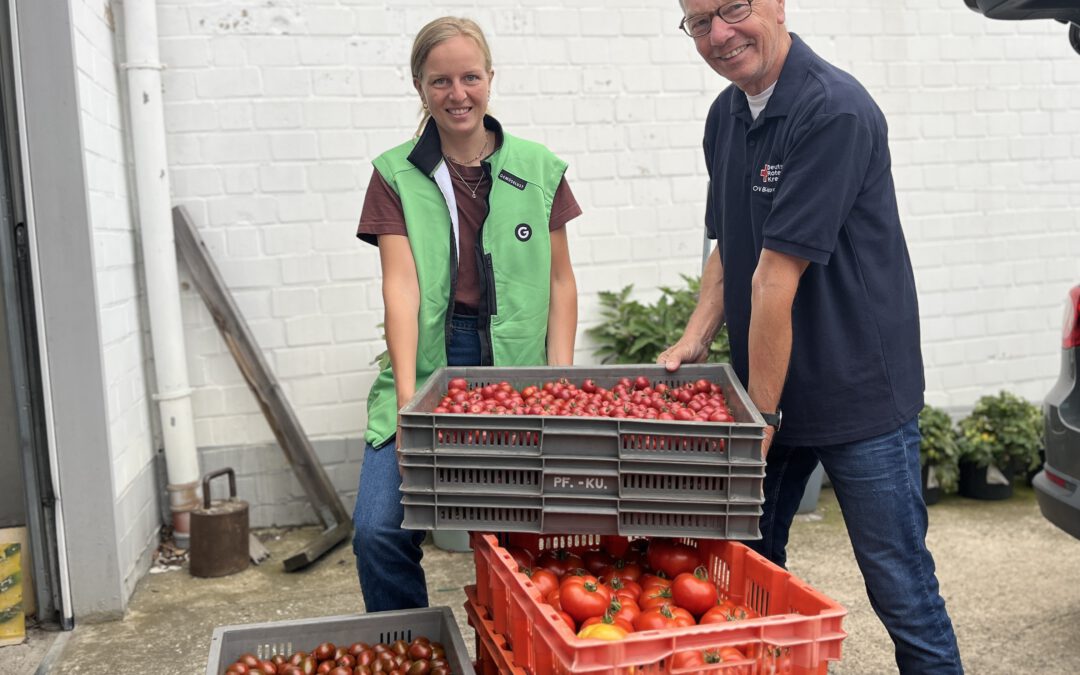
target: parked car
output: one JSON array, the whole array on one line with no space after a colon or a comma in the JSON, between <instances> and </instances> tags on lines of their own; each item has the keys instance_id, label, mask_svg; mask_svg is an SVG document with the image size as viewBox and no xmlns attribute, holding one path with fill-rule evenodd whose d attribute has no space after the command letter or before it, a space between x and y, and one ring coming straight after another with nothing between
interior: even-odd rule
<instances>
[{"instance_id":1,"label":"parked car","mask_svg":"<svg viewBox=\"0 0 1080 675\"><path fill-rule=\"evenodd\" d=\"M1068 38L1073 49L1080 54L1080 5L1074 0L964 0L965 4L974 11L992 19L1009 20L1052 19L1068 25Z\"/></svg>"},{"instance_id":2,"label":"parked car","mask_svg":"<svg viewBox=\"0 0 1080 675\"><path fill-rule=\"evenodd\" d=\"M1061 368L1058 381L1044 400L1045 464L1033 481L1040 508L1045 518L1076 538L1080 538L1080 432L1080 380L1078 373L1080 358L1080 284L1070 290L1064 319ZM1071 46L1080 55L1080 2L1067 0L963 0L969 8L992 19L1009 20L1052 19L1068 25L1068 35Z\"/></svg>"},{"instance_id":3,"label":"parked car","mask_svg":"<svg viewBox=\"0 0 1080 675\"><path fill-rule=\"evenodd\" d=\"M1080 284L1069 292L1063 327L1061 368L1058 381L1044 399L1045 439L1046 458L1043 470L1035 476L1033 483L1041 511L1048 520L1073 536L1080 538L1080 445L1080 344Z\"/></svg>"}]
</instances>

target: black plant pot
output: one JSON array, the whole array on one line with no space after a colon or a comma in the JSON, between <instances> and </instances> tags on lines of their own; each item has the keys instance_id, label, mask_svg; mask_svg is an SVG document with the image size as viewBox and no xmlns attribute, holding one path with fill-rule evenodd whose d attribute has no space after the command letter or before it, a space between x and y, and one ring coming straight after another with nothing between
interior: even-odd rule
<instances>
[{"instance_id":1,"label":"black plant pot","mask_svg":"<svg viewBox=\"0 0 1080 675\"><path fill-rule=\"evenodd\" d=\"M988 467L981 467L973 463L961 461L959 466L960 470L958 492L963 496L976 499L987 500L1002 500L1010 498L1013 493L1013 470L1009 468L1001 469L1001 473L1008 479L1008 484L989 484L986 479Z\"/></svg>"},{"instance_id":2,"label":"black plant pot","mask_svg":"<svg viewBox=\"0 0 1080 675\"><path fill-rule=\"evenodd\" d=\"M922 494L925 504L929 506L937 503L943 495L943 490L940 486L932 487L928 487L928 478L930 474L930 465L923 465L921 473L922 490Z\"/></svg>"}]
</instances>

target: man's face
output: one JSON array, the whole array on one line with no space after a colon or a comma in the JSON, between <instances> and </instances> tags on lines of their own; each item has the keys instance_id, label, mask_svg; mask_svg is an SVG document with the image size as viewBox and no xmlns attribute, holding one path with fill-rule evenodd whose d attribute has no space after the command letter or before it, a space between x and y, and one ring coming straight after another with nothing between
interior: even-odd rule
<instances>
[{"instance_id":1,"label":"man's face","mask_svg":"<svg viewBox=\"0 0 1080 675\"><path fill-rule=\"evenodd\" d=\"M784 0L752 0L752 15L738 23L730 25L715 15L716 10L725 5L742 4L747 0L684 0L685 16L713 14L709 33L694 40L697 51L713 70L733 83L744 92L752 95L761 93L778 79L791 40L786 30Z\"/></svg>"}]
</instances>

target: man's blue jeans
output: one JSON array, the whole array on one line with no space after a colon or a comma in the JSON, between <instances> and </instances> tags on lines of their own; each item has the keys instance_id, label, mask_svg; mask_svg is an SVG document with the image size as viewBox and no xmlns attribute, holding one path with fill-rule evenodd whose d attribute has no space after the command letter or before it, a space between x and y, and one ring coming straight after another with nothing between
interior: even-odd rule
<instances>
[{"instance_id":1,"label":"man's blue jeans","mask_svg":"<svg viewBox=\"0 0 1080 675\"><path fill-rule=\"evenodd\" d=\"M928 520L921 490L919 423L916 418L885 434L860 441L827 446L803 447L772 445L767 456L764 511L761 521L762 540L745 543L780 566L785 566L789 530L809 476L820 460L834 488L872 607L894 640L896 661L901 673L922 675L959 674L963 671L952 625L939 592L933 559L925 544Z\"/></svg>"},{"instance_id":2,"label":"man's blue jeans","mask_svg":"<svg viewBox=\"0 0 1080 675\"><path fill-rule=\"evenodd\" d=\"M398 470L395 438L378 448L366 445L353 517L354 528L353 545L366 611L370 612L427 607L428 601L425 575L420 563L425 532L406 530L401 527L404 515L400 489L401 479ZM475 318L454 316L452 320L453 336L447 350L448 366L478 365L480 360L480 347Z\"/></svg>"}]
</instances>

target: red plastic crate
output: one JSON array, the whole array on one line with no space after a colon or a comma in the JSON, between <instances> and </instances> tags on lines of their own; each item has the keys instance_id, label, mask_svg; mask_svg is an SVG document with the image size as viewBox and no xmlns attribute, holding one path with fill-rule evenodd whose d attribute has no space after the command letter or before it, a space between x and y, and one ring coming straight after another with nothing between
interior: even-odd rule
<instances>
[{"instance_id":1,"label":"red plastic crate","mask_svg":"<svg viewBox=\"0 0 1080 675\"><path fill-rule=\"evenodd\" d=\"M468 600L465 605L469 623L475 630L477 635L476 653L478 658L477 669L478 675L528 675L524 669L514 665L511 653L504 637L496 633L490 615L477 603L475 587L468 585L465 589Z\"/></svg>"},{"instance_id":2,"label":"red plastic crate","mask_svg":"<svg viewBox=\"0 0 1080 675\"><path fill-rule=\"evenodd\" d=\"M564 548L579 553L599 545L617 555L629 543L625 537L580 535L552 536L516 533L496 535L475 533L471 540L477 573L476 602L490 617L494 634L506 638L514 663L533 675L590 673L600 675L656 675L662 673L725 673L743 675L825 675L828 661L840 660L842 640L847 636L841 626L845 608L741 544L732 541L683 539L684 543L697 547L722 595L753 609L761 618L710 625L633 633L623 640L612 642L578 639L548 604L540 602L540 595L503 546L520 546L536 554L550 548ZM756 658L687 669L672 670L669 659L678 652L755 645Z\"/></svg>"}]
</instances>

